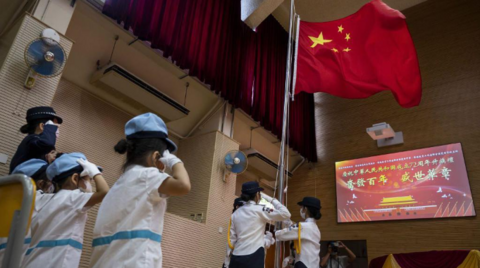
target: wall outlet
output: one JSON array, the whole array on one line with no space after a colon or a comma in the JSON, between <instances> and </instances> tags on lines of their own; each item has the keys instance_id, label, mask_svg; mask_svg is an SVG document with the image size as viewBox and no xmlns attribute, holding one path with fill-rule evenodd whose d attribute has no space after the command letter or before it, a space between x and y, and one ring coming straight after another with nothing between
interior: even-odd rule
<instances>
[{"instance_id":1,"label":"wall outlet","mask_svg":"<svg viewBox=\"0 0 480 268\"><path fill-rule=\"evenodd\" d=\"M0 154L0 163L6 164L8 160L8 155L1 153Z\"/></svg>"},{"instance_id":2,"label":"wall outlet","mask_svg":"<svg viewBox=\"0 0 480 268\"><path fill-rule=\"evenodd\" d=\"M223 227L219 227L219 230L218 230L221 235L223 232Z\"/></svg>"},{"instance_id":3,"label":"wall outlet","mask_svg":"<svg viewBox=\"0 0 480 268\"><path fill-rule=\"evenodd\" d=\"M203 222L204 218L204 214L203 213L200 213L196 214L196 221L201 222Z\"/></svg>"}]
</instances>

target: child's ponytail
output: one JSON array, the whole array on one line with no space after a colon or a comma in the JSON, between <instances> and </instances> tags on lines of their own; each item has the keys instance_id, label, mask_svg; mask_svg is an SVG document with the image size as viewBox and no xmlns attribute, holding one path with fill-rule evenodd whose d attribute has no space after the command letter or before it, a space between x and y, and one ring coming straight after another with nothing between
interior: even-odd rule
<instances>
[{"instance_id":1,"label":"child's ponytail","mask_svg":"<svg viewBox=\"0 0 480 268\"><path fill-rule=\"evenodd\" d=\"M114 147L115 152L119 153L120 154L125 154L127 151L129 146L129 142L125 139L123 139L119 141Z\"/></svg>"},{"instance_id":2,"label":"child's ponytail","mask_svg":"<svg viewBox=\"0 0 480 268\"><path fill-rule=\"evenodd\" d=\"M20 128L20 132L24 134L29 134L31 127L31 125L27 124L25 125L24 125Z\"/></svg>"},{"instance_id":3,"label":"child's ponytail","mask_svg":"<svg viewBox=\"0 0 480 268\"><path fill-rule=\"evenodd\" d=\"M167 144L165 139L159 138L146 138L142 139L135 139L129 140L123 139L118 142L114 147L115 152L122 154L127 154L126 161L123 166L123 170L126 170L127 167L131 165L140 165L147 166L146 160L148 155L156 151L160 152L160 156L163 155L164 151L167 150Z\"/></svg>"},{"instance_id":4,"label":"child's ponytail","mask_svg":"<svg viewBox=\"0 0 480 268\"><path fill-rule=\"evenodd\" d=\"M322 215L319 209L311 207L308 207L307 205L308 213L309 211L309 216L315 218L313 219L319 220L322 216Z\"/></svg>"},{"instance_id":5,"label":"child's ponytail","mask_svg":"<svg viewBox=\"0 0 480 268\"><path fill-rule=\"evenodd\" d=\"M20 132L24 134L34 134L37 128L41 123L45 124L49 119L39 119L30 122L20 128Z\"/></svg>"}]
</instances>

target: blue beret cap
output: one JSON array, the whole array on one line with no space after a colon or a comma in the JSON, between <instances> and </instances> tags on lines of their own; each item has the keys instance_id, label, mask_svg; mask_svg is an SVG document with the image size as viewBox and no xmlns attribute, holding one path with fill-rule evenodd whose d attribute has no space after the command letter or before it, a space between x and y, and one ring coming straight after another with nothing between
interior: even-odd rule
<instances>
[{"instance_id":1,"label":"blue beret cap","mask_svg":"<svg viewBox=\"0 0 480 268\"><path fill-rule=\"evenodd\" d=\"M137 116L128 121L125 126L125 134L127 139L157 138L162 138L166 140L167 144L167 149L172 153L176 151L177 147L175 143L168 138L168 130L166 125L164 121L158 116L152 113L146 113Z\"/></svg>"}]
</instances>

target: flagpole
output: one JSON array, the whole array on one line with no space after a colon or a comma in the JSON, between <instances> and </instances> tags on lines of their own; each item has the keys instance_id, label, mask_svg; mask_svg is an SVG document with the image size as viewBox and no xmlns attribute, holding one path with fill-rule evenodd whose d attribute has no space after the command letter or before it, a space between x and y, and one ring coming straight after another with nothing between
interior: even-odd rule
<instances>
[{"instance_id":1,"label":"flagpole","mask_svg":"<svg viewBox=\"0 0 480 268\"><path fill-rule=\"evenodd\" d=\"M284 185L285 169L284 162L285 164L285 146L286 140L287 122L289 101L289 97L291 76L291 72L292 40L292 32L294 16L294 0L291 0L290 10L289 25L288 50L287 55L286 72L283 115L282 134L280 150L279 168L278 172L279 176L277 188L278 196L278 201L283 204ZM282 259L282 242L277 240L276 245L275 252L275 268L281 268L283 260ZM282 222L276 222L276 230L280 230L282 227Z\"/></svg>"}]
</instances>

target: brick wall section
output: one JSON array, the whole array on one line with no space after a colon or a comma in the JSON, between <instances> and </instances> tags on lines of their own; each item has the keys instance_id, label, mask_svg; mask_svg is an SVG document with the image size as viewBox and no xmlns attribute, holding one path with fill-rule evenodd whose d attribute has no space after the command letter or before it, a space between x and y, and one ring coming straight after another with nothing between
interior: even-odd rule
<instances>
[{"instance_id":1,"label":"brick wall section","mask_svg":"<svg viewBox=\"0 0 480 268\"><path fill-rule=\"evenodd\" d=\"M322 240L353 240L366 239L369 259L391 253L396 253L450 249L480 249L480 218L462 218L381 222L374 223L336 224L335 161L339 161L457 142L462 142L472 192L477 214L480 215L480 143L479 139L480 127L480 48L479 44L480 29L479 2L475 0L466 0L456 1L440 0L425 2L404 12L418 53L423 81L423 100L419 107L408 109L400 108L389 91L363 100L346 100L323 94L316 95L316 127L319 162L314 165L307 164L297 171L289 185L288 208L293 212L293 221L299 218L296 202L306 195L317 195L322 201L322 210L323 218L318 222L322 235ZM404 145L377 149L376 143L365 133L365 128L379 122L388 122L397 131L403 131L405 141Z\"/></svg>"},{"instance_id":2,"label":"brick wall section","mask_svg":"<svg viewBox=\"0 0 480 268\"><path fill-rule=\"evenodd\" d=\"M162 243L163 257L164 255L163 267L173 268L188 267L199 267L203 268L220 267L223 262L226 247L227 237L228 220L231 214L234 197L235 181L235 176L231 176L229 180L225 184L222 180L223 174L223 158L227 151L237 149L239 145L235 142L217 131L205 135L215 138L215 143L213 159L209 166L199 166L189 170L189 175L193 172L199 172L205 168L212 170L210 185L206 223L199 223L171 214L167 214L165 221L164 239ZM207 154L200 143L193 143L188 150L191 154L200 157ZM196 139L203 140L204 138L200 136L191 139ZM224 230L221 234L219 231L219 226ZM185 145L182 141L181 144L182 150Z\"/></svg>"},{"instance_id":3,"label":"brick wall section","mask_svg":"<svg viewBox=\"0 0 480 268\"><path fill-rule=\"evenodd\" d=\"M173 198L168 203L167 211L186 218L190 218L190 213L203 213L205 218L206 216L209 192L211 182L212 170L211 166L214 155L214 150L216 139L215 135L204 135L206 134L196 137L182 140L178 153L179 158L183 160L188 171L192 171L189 174L192 187L191 192L185 196Z\"/></svg>"},{"instance_id":4,"label":"brick wall section","mask_svg":"<svg viewBox=\"0 0 480 268\"><path fill-rule=\"evenodd\" d=\"M213 132L180 141L179 148L179 157L184 161L191 178L193 187L192 193L199 193L182 197L173 197L169 199L162 245L164 260L164 267L220 267L225 253L227 228L234 198L235 176L231 176L227 183L222 182L223 172L223 157L227 151L237 149L239 144L218 132ZM67 152L76 151L84 152L89 160L105 168L104 175L111 187L121 173L121 166L124 160L124 156L116 154L112 149L116 142L124 136L124 125L132 116L92 96L71 82L62 79L52 104L65 121L60 130L59 150ZM89 219L85 230L83 255L81 261L81 267L88 267L91 250L92 233L98 208L97 205L89 211ZM190 212L191 208L196 206L196 202L201 203L207 217L205 223L199 223L174 214L184 211ZM223 232L219 234L219 227L223 228ZM174 210L171 206L176 206L178 210Z\"/></svg>"},{"instance_id":5,"label":"brick wall section","mask_svg":"<svg viewBox=\"0 0 480 268\"><path fill-rule=\"evenodd\" d=\"M0 126L0 152L9 155L9 161L5 164L0 164L0 176L8 174L10 162L19 144L25 135L19 132L19 128L25 123L26 110L31 107L45 105L50 105L61 77L45 78L37 77L36 84L32 90L25 89L23 85L28 73L28 68L24 59L24 52L27 45L36 38L39 38L42 30L49 27L41 22L27 15L24 18L14 41L8 53L0 73ZM64 48L68 57L73 43L65 37L61 37L61 44Z\"/></svg>"}]
</instances>

